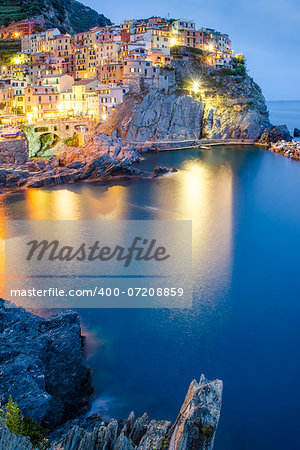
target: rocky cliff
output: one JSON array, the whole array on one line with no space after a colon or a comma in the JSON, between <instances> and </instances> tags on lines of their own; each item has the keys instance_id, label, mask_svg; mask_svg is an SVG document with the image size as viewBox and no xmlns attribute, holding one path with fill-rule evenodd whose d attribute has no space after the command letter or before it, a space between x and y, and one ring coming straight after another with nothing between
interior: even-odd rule
<instances>
[{"instance_id":1,"label":"rocky cliff","mask_svg":"<svg viewBox=\"0 0 300 450\"><path fill-rule=\"evenodd\" d=\"M37 16L43 18L48 27L57 27L63 32L74 33L87 30L95 26L105 26L111 24L110 20L103 15L75 0L1 0L0 9L0 26L5 26L10 23L25 19L33 18Z\"/></svg>"},{"instance_id":2,"label":"rocky cliff","mask_svg":"<svg viewBox=\"0 0 300 450\"><path fill-rule=\"evenodd\" d=\"M17 402L22 414L45 425L53 431L47 438L52 450L108 450L159 449L182 450L209 450L213 448L214 439L220 416L223 384L221 380L209 381L202 375L199 382L192 381L184 402L174 424L167 420L150 420L147 413L136 419L132 411L127 420L116 420L104 421L98 414L87 417L83 414L88 408L91 389L89 382L89 370L84 366L83 353L83 342L80 330L78 315L71 311L63 312L46 319L39 317L21 308L17 308L0 300L0 405L4 409L10 395ZM28 438L12 433L0 418L0 450L30 450L34 448Z\"/></svg>"},{"instance_id":3,"label":"rocky cliff","mask_svg":"<svg viewBox=\"0 0 300 450\"><path fill-rule=\"evenodd\" d=\"M21 308L6 308L4 301L0 299L0 405L6 404L10 394L18 404L23 414L38 422L49 424L53 427L89 409L89 397L92 391L89 381L90 372L84 363L83 342L80 329L79 318L76 313L69 311L58 314L46 319L37 316Z\"/></svg>"},{"instance_id":4,"label":"rocky cliff","mask_svg":"<svg viewBox=\"0 0 300 450\"><path fill-rule=\"evenodd\" d=\"M203 62L203 57L201 53L196 53L194 49L183 49L173 60L169 76L172 82L167 93L157 88L129 94L125 102L118 107L113 118L105 122L99 127L99 131L110 133L114 131L125 140L132 142L195 139L246 139L257 140L265 129L272 130L265 99L260 88L247 73L240 76L229 70L217 70L209 69ZM194 81L199 82L199 88L196 93L193 88Z\"/></svg>"}]
</instances>

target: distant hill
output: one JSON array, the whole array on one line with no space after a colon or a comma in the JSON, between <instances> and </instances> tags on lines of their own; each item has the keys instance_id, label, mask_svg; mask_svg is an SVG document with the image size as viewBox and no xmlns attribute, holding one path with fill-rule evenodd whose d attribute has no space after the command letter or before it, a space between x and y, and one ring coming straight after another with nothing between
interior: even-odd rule
<instances>
[{"instance_id":1,"label":"distant hill","mask_svg":"<svg viewBox=\"0 0 300 450\"><path fill-rule=\"evenodd\" d=\"M95 26L105 26L111 24L110 20L103 15L75 0L0 0L0 26L6 26L13 22L40 16L44 18L46 24L51 27L57 27L63 32L75 33L87 30Z\"/></svg>"}]
</instances>

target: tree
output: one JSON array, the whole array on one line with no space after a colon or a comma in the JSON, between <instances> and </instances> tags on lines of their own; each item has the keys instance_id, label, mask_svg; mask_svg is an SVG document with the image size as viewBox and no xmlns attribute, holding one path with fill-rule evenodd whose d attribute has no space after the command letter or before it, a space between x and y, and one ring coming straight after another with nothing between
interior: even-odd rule
<instances>
[{"instance_id":1,"label":"tree","mask_svg":"<svg viewBox=\"0 0 300 450\"><path fill-rule=\"evenodd\" d=\"M19 434L21 430L20 410L17 404L17 402L14 402L11 395L10 396L8 402L6 405L5 410L5 422L11 432Z\"/></svg>"},{"instance_id":2,"label":"tree","mask_svg":"<svg viewBox=\"0 0 300 450\"><path fill-rule=\"evenodd\" d=\"M246 59L244 54L240 53L238 54L236 54L233 59L233 63L237 66L239 64L246 66Z\"/></svg>"}]
</instances>

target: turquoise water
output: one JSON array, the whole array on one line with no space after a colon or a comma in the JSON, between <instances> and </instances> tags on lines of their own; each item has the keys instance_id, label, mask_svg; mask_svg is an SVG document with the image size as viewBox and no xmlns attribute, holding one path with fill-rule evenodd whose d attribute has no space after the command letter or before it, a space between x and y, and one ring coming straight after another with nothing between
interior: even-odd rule
<instances>
[{"instance_id":1,"label":"turquoise water","mask_svg":"<svg viewBox=\"0 0 300 450\"><path fill-rule=\"evenodd\" d=\"M92 408L107 416L126 417L132 409L138 414L147 411L152 418L175 419L191 379L200 377L202 371L209 379L220 378L224 380L223 408L215 446L215 450L276 450L300 448L298 425L300 394L298 387L300 327L299 276L300 232L300 163L257 147L218 147L211 151L190 150L147 155L141 166L149 173L159 165L179 168L179 172L156 180L150 178L103 185L90 184L67 186L50 190L34 190L0 197L0 218L2 222L6 219L95 219L106 220L129 219L193 219L193 269L191 276L194 304L191 310L79 310L87 338L89 363L93 370L93 382L96 392ZM289 126L298 126L295 112ZM287 122L286 117L276 122Z\"/></svg>"}]
</instances>

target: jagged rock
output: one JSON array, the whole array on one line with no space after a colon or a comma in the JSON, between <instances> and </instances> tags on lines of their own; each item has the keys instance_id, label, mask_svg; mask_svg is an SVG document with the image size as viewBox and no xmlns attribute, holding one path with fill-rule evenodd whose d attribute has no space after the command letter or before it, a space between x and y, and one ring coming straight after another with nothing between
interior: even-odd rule
<instances>
[{"instance_id":1,"label":"jagged rock","mask_svg":"<svg viewBox=\"0 0 300 450\"><path fill-rule=\"evenodd\" d=\"M294 128L294 131L293 136L296 137L300 137L300 129L296 128Z\"/></svg>"},{"instance_id":2,"label":"jagged rock","mask_svg":"<svg viewBox=\"0 0 300 450\"><path fill-rule=\"evenodd\" d=\"M281 125L274 127L271 133L271 142L276 142L282 140L288 141L292 140L292 136L291 136L287 126L285 125Z\"/></svg>"},{"instance_id":3,"label":"jagged rock","mask_svg":"<svg viewBox=\"0 0 300 450\"><path fill-rule=\"evenodd\" d=\"M220 415L222 395L222 381L218 380L209 382L202 374L199 384L194 380L190 385L188 392L175 424L171 428L171 422L164 420L158 421L154 420L150 421L146 413L134 422L134 414L131 412L127 420L117 421L113 419L108 423L104 423L100 417L95 415L81 421L74 421L62 428L52 441L51 450L82 450L86 449L97 450L148 450L154 448L158 450L166 449L173 450L212 450L214 438Z\"/></svg>"},{"instance_id":4,"label":"jagged rock","mask_svg":"<svg viewBox=\"0 0 300 450\"><path fill-rule=\"evenodd\" d=\"M81 168L85 166L85 162L75 161L71 163L66 166L69 169L77 169Z\"/></svg>"},{"instance_id":5,"label":"jagged rock","mask_svg":"<svg viewBox=\"0 0 300 450\"><path fill-rule=\"evenodd\" d=\"M81 334L78 314L70 311L63 312L46 319L37 316L21 308L8 308L4 306L4 302L0 299L0 321L1 325L0 334L0 401L2 405L6 403L10 395L18 404L23 414L41 423L47 422L47 427L53 427L75 416L80 412L89 410L89 398L92 391L89 379L89 371L85 366L83 360L83 339Z\"/></svg>"},{"instance_id":6,"label":"jagged rock","mask_svg":"<svg viewBox=\"0 0 300 450\"><path fill-rule=\"evenodd\" d=\"M258 139L258 144L269 145L273 142L277 142L283 140L288 141L292 140L292 138L286 125L281 125L279 126L274 127L271 129L265 129L262 134L259 140Z\"/></svg>"},{"instance_id":7,"label":"jagged rock","mask_svg":"<svg viewBox=\"0 0 300 450\"><path fill-rule=\"evenodd\" d=\"M149 423L149 419L148 416L145 412L144 415L136 420L136 421L130 434L131 439L135 445L138 445L141 440L146 432Z\"/></svg>"},{"instance_id":8,"label":"jagged rock","mask_svg":"<svg viewBox=\"0 0 300 450\"><path fill-rule=\"evenodd\" d=\"M146 450L154 448L158 450L163 449L165 446L170 428L171 428L171 422L163 420L159 421L151 420L147 428L147 430L138 446L138 450Z\"/></svg>"},{"instance_id":9,"label":"jagged rock","mask_svg":"<svg viewBox=\"0 0 300 450\"><path fill-rule=\"evenodd\" d=\"M170 450L181 450L192 449L211 450L213 446L216 429L219 421L221 407L223 383L219 380L209 382L202 374L199 383L194 380L190 385L189 389L184 402L182 406L178 417L173 427L169 446Z\"/></svg>"},{"instance_id":10,"label":"jagged rock","mask_svg":"<svg viewBox=\"0 0 300 450\"><path fill-rule=\"evenodd\" d=\"M0 421L0 450L32 450L33 448L29 438L27 437L17 435L11 432L8 428L4 423Z\"/></svg>"},{"instance_id":11,"label":"jagged rock","mask_svg":"<svg viewBox=\"0 0 300 450\"><path fill-rule=\"evenodd\" d=\"M7 308L1 299L0 306L0 380L1 404L5 404L10 394L17 401L22 413L41 423L47 422L47 427L53 427L63 423L61 427L55 430L48 436L52 450L143 450L154 449L161 450L167 448L171 450L211 450L221 410L222 382L218 380L210 382L202 375L199 384L194 381L190 385L186 398L175 423L171 428L171 422L164 420L150 420L146 414L136 420L132 411L127 420L119 420L111 419L108 423L95 414L87 418L83 416L72 419L79 413L87 410L91 390L89 382L89 372L83 363L82 343L78 315L70 310L45 319L37 316L21 308ZM0 449L31 449L30 440L14 435L0 422Z\"/></svg>"}]
</instances>

